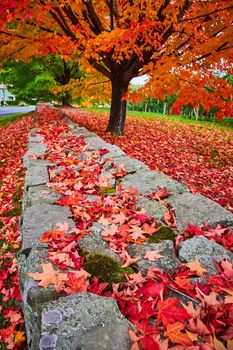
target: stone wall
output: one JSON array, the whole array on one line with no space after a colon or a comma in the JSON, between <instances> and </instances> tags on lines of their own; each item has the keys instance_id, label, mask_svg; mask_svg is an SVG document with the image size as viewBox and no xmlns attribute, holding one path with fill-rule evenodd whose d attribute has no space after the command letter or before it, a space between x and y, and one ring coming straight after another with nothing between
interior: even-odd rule
<instances>
[{"instance_id":1,"label":"stone wall","mask_svg":"<svg viewBox=\"0 0 233 350\"><path fill-rule=\"evenodd\" d=\"M112 298L108 298L85 292L69 296L57 293L51 284L46 288L39 287L37 282L27 274L33 272L41 272L41 264L46 263L47 251L47 244L40 242L40 237L44 232L56 228L57 222L68 222L71 227L75 227L70 211L66 207L55 204L61 196L48 186L49 178L48 168L55 168L57 164L36 158L44 155L48 150L43 138L40 134L40 129L33 129L30 134L28 150L24 158L24 163L27 170L21 224L22 247L18 256L20 285L23 299L23 308L26 324L27 336L29 348L34 350L41 349L83 349L88 350L107 349L122 350L132 348L127 329L133 326L121 314L116 303ZM102 159L111 158L110 163L106 162L101 176L109 175L113 171L112 160L115 166L123 163L127 172L122 181L123 188L136 187L139 192L137 199L139 208L144 208L148 215L155 218L164 225L164 215L166 207L157 201L146 198L144 194L149 194L159 188L165 187L171 194L167 200L175 210L177 222L177 231L181 232L190 223L201 226L206 220L212 225L222 224L230 227L233 223L233 215L229 212L214 202L200 195L192 194L187 187L158 171L152 171L143 163L129 157L119 148L105 142L99 137L85 129L76 125L69 121L70 133L78 137L83 135L87 146L85 152L78 157L83 158L87 157L89 153L99 149L108 149L108 153L103 155ZM225 258L232 259L231 253L218 244L203 237L195 237L182 243L177 257L174 249L172 231L164 241L139 244L131 244L129 248L130 255L140 257L137 263L138 269L144 273L151 267L162 268L166 273L171 273L184 262L193 261L197 255L203 266L211 273L217 272L213 262L213 256L218 260ZM101 226L97 223L93 223L91 233L83 237L79 242L80 249L90 254L97 254L110 258L118 264L122 263L118 255L109 249L108 245L101 236ZM147 250L159 250L164 257L153 262L143 258ZM96 200L96 196L89 196L89 200Z\"/></svg>"}]
</instances>

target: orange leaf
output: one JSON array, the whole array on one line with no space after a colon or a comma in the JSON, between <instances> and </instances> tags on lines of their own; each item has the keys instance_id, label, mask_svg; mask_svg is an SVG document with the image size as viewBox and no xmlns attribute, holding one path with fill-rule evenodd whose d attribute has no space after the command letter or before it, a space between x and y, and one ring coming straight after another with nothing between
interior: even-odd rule
<instances>
[{"instance_id":1,"label":"orange leaf","mask_svg":"<svg viewBox=\"0 0 233 350\"><path fill-rule=\"evenodd\" d=\"M199 276L203 276L206 271L207 273L207 270L201 266L200 262L199 261L198 256L196 256L195 259L195 261L188 263L185 264L190 270L196 272L197 275Z\"/></svg>"},{"instance_id":2,"label":"orange leaf","mask_svg":"<svg viewBox=\"0 0 233 350\"><path fill-rule=\"evenodd\" d=\"M191 340L187 334L188 333L184 333L180 332L184 329L184 324L180 322L177 322L173 324L169 324L167 327L167 331L163 334L166 336L174 343L179 344L186 346L193 344L192 340Z\"/></svg>"}]
</instances>

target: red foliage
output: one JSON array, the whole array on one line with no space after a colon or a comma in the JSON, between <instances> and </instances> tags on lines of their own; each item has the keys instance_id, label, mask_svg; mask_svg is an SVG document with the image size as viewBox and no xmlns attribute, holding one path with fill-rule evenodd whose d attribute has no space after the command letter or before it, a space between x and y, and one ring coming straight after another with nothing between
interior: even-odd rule
<instances>
[{"instance_id":1,"label":"red foliage","mask_svg":"<svg viewBox=\"0 0 233 350\"><path fill-rule=\"evenodd\" d=\"M25 345L25 340L24 323L20 308L21 299L18 281L17 268L16 253L20 246L19 227L18 223L21 207L21 199L23 188L24 177L25 173L22 162L22 157L26 151L28 139L28 132L32 124L32 118L28 117L14 123L7 127L0 129L0 222L0 263L1 267L0 286L1 302L0 311L2 315L0 326L0 346L6 344L8 349L24 349Z\"/></svg>"},{"instance_id":2,"label":"red foliage","mask_svg":"<svg viewBox=\"0 0 233 350\"><path fill-rule=\"evenodd\" d=\"M90 130L95 132L108 142L115 144L122 148L129 156L136 158L144 162L153 170L159 170L179 181L189 186L192 192L201 194L219 203L220 205L233 212L233 175L232 171L233 147L233 143L232 132L212 126L183 123L171 120L154 118L142 119L134 117L129 117L126 125L125 136L117 137L113 137L104 132L104 127L107 123L107 116L102 114L84 112L65 109L71 118L81 126L85 126Z\"/></svg>"}]
</instances>

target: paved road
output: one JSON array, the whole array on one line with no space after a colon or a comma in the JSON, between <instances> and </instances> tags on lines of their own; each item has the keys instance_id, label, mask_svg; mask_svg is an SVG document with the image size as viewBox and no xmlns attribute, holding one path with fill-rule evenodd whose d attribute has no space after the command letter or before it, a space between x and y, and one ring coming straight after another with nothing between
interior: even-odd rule
<instances>
[{"instance_id":1,"label":"paved road","mask_svg":"<svg viewBox=\"0 0 233 350\"><path fill-rule=\"evenodd\" d=\"M26 113L35 110L35 106L24 107L12 106L6 106L4 107L0 107L0 117L3 116L12 114L21 113Z\"/></svg>"}]
</instances>

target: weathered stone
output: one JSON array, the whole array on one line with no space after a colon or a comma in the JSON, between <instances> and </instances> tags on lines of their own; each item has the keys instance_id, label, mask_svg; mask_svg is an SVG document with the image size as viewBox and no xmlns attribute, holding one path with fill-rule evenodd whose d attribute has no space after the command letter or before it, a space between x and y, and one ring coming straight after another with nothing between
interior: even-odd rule
<instances>
[{"instance_id":1,"label":"weathered stone","mask_svg":"<svg viewBox=\"0 0 233 350\"><path fill-rule=\"evenodd\" d=\"M114 157L113 162L116 166L117 165L123 164L124 166L124 167L128 173L135 172L138 170L142 169L145 170L149 170L149 168L142 162L136 159L126 156L120 156L115 158Z\"/></svg>"},{"instance_id":2,"label":"weathered stone","mask_svg":"<svg viewBox=\"0 0 233 350\"><path fill-rule=\"evenodd\" d=\"M28 256L21 252L18 255L19 279L21 289L21 293L23 301L22 305L23 309L24 316L26 328L28 344L31 344L29 348L32 349L38 349L37 345L40 339L40 322L41 324L40 316L41 312L42 304L46 302L58 299L59 296L52 285L46 288L38 287L37 282L27 274L30 273L38 273L42 272L41 264L48 264L47 256L48 252L46 248L41 247L37 244L34 244Z\"/></svg>"},{"instance_id":3,"label":"weathered stone","mask_svg":"<svg viewBox=\"0 0 233 350\"><path fill-rule=\"evenodd\" d=\"M51 167L56 165L56 163L51 162L47 160L36 159L28 158L24 164L27 169L29 169L34 166L47 167Z\"/></svg>"},{"instance_id":4,"label":"weathered stone","mask_svg":"<svg viewBox=\"0 0 233 350\"><path fill-rule=\"evenodd\" d=\"M121 157L125 155L125 152L120 148L114 145L107 143L105 143L105 147L103 148L106 148L109 152L102 156L102 159L112 158L114 159L118 157Z\"/></svg>"},{"instance_id":5,"label":"weathered stone","mask_svg":"<svg viewBox=\"0 0 233 350\"><path fill-rule=\"evenodd\" d=\"M197 194L188 193L184 193L179 195L170 197L166 199L175 209L176 216L177 222L177 229L180 231L184 230L188 224L201 225L207 221L210 225L215 226L218 224L229 225L233 225L233 215L228 211L216 203L207 198Z\"/></svg>"},{"instance_id":6,"label":"weathered stone","mask_svg":"<svg viewBox=\"0 0 233 350\"><path fill-rule=\"evenodd\" d=\"M30 206L33 205L46 203L49 204L55 204L57 201L61 196L61 195L51 188L48 187L44 185L41 185L37 186L29 187L27 192L24 197L25 202L26 206Z\"/></svg>"},{"instance_id":7,"label":"weathered stone","mask_svg":"<svg viewBox=\"0 0 233 350\"><path fill-rule=\"evenodd\" d=\"M101 297L96 295L84 292L77 295L63 297L56 301L47 303L42 306L42 322L41 327L40 350L47 349L47 344L53 344L48 349L65 350L69 349L73 350L84 349L86 350L115 349L123 350L130 349L131 343L128 333L128 329L131 325L123 316L119 311L117 304L112 298ZM112 336L113 329L116 337Z\"/></svg>"},{"instance_id":8,"label":"weathered stone","mask_svg":"<svg viewBox=\"0 0 233 350\"><path fill-rule=\"evenodd\" d=\"M37 134L33 133L32 132L29 136L29 143L34 143L32 142L36 143L43 144L44 139L42 135Z\"/></svg>"},{"instance_id":9,"label":"weathered stone","mask_svg":"<svg viewBox=\"0 0 233 350\"><path fill-rule=\"evenodd\" d=\"M178 194L179 193L183 193L189 191L188 187L165 175L162 172L146 170L142 169L137 171L133 174L126 175L122 181L123 188L127 188L130 186L137 188L140 193L145 194L149 194L156 191L158 188L162 188L164 187L173 194L174 193Z\"/></svg>"},{"instance_id":10,"label":"weathered stone","mask_svg":"<svg viewBox=\"0 0 233 350\"><path fill-rule=\"evenodd\" d=\"M84 138L95 137L97 136L93 133L87 130L86 128L82 127L78 127L76 128L72 130L71 129L71 134L72 134L77 137L83 136Z\"/></svg>"},{"instance_id":11,"label":"weathered stone","mask_svg":"<svg viewBox=\"0 0 233 350\"><path fill-rule=\"evenodd\" d=\"M179 259L184 262L190 262L194 261L196 256L198 257L201 264L207 270L210 275L218 272L214 264L213 260L220 261L225 258L232 261L233 254L227 250L216 242L210 240L203 236L196 236L186 240L180 244Z\"/></svg>"},{"instance_id":12,"label":"weathered stone","mask_svg":"<svg viewBox=\"0 0 233 350\"><path fill-rule=\"evenodd\" d=\"M27 151L24 157L24 163L29 157L29 160L31 155L35 155L35 156L39 157L45 154L46 150L47 150L47 146L44 144L40 143L36 143L32 142L33 143L30 143Z\"/></svg>"},{"instance_id":13,"label":"weathered stone","mask_svg":"<svg viewBox=\"0 0 233 350\"><path fill-rule=\"evenodd\" d=\"M86 148L87 151L90 151L102 149L106 149L106 144L104 140L99 137L95 135L95 136L85 138L85 141L87 145Z\"/></svg>"},{"instance_id":14,"label":"weathered stone","mask_svg":"<svg viewBox=\"0 0 233 350\"><path fill-rule=\"evenodd\" d=\"M128 335L128 329L124 324L120 324L116 326L115 324L110 324L103 327L91 330L91 336L87 333L82 335L74 341L74 346L73 344L72 350L80 350L78 349L87 350L117 350L130 349L130 341Z\"/></svg>"},{"instance_id":15,"label":"weathered stone","mask_svg":"<svg viewBox=\"0 0 233 350\"><path fill-rule=\"evenodd\" d=\"M26 189L31 186L34 186L43 185L49 182L49 178L48 171L47 167L35 166L33 166L29 168L26 174L25 183L25 187Z\"/></svg>"},{"instance_id":16,"label":"weathered stone","mask_svg":"<svg viewBox=\"0 0 233 350\"><path fill-rule=\"evenodd\" d=\"M157 201L148 199L142 196L138 196L137 206L140 208L144 208L146 211L146 215L150 216L160 221L162 221L164 214L166 210L166 207L162 205L158 202Z\"/></svg>"},{"instance_id":17,"label":"weathered stone","mask_svg":"<svg viewBox=\"0 0 233 350\"><path fill-rule=\"evenodd\" d=\"M38 205L33 205L25 210L23 217L23 221L21 229L22 241L22 249L32 248L31 247L33 243L39 242L40 236L46 231L51 230L57 228L56 224L62 222L68 222L71 227L75 227L74 223L70 218L71 214L69 210L65 207L56 205L44 204Z\"/></svg>"},{"instance_id":18,"label":"weathered stone","mask_svg":"<svg viewBox=\"0 0 233 350\"><path fill-rule=\"evenodd\" d=\"M172 274L177 267L181 266L181 263L176 256L174 249L173 242L169 240L165 240L160 243L154 243L134 244L129 248L129 252L130 256L135 257L140 257L140 259L137 263L138 267L143 273L147 272L149 268L158 268L163 270L167 273ZM147 251L159 251L159 254L163 256L162 258L151 261L147 259L143 259Z\"/></svg>"},{"instance_id":19,"label":"weathered stone","mask_svg":"<svg viewBox=\"0 0 233 350\"><path fill-rule=\"evenodd\" d=\"M103 239L100 233L104 230L98 224L94 224L91 229L91 233L88 234L82 237L79 241L79 248L83 251L86 256L87 252L89 254L94 254L92 255L98 254L112 258L115 261L121 264L122 263L120 257L115 253L109 249L108 245Z\"/></svg>"}]
</instances>

